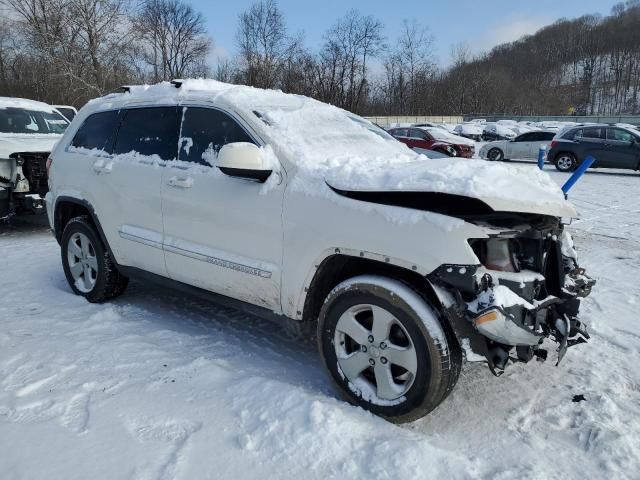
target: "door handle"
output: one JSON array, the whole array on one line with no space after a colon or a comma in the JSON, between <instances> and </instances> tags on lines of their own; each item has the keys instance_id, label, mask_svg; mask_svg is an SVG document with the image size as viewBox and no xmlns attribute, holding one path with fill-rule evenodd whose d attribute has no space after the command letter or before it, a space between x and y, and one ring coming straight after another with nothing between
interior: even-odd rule
<instances>
[{"instance_id":1,"label":"door handle","mask_svg":"<svg viewBox=\"0 0 640 480\"><path fill-rule=\"evenodd\" d=\"M193 185L193 179L190 177L182 177L172 176L168 181L168 185L173 187L180 188L191 188Z\"/></svg>"}]
</instances>

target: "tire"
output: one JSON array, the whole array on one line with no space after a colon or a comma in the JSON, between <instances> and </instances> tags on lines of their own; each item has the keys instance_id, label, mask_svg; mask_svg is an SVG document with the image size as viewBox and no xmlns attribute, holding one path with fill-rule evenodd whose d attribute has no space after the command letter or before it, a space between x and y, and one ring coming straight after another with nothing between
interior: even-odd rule
<instances>
[{"instance_id":1,"label":"tire","mask_svg":"<svg viewBox=\"0 0 640 480\"><path fill-rule=\"evenodd\" d=\"M554 163L557 170L561 172L570 172L574 170L577 166L577 161L575 155L569 152L562 152L555 156Z\"/></svg>"},{"instance_id":2,"label":"tire","mask_svg":"<svg viewBox=\"0 0 640 480\"><path fill-rule=\"evenodd\" d=\"M327 370L346 400L394 423L410 422L422 417L438 406L455 386L461 367L462 356L457 342L439 321L438 312L416 291L399 281L383 277L365 275L356 277L341 283L329 294L321 310L318 321L318 346ZM378 331L382 338L374 338ZM387 379L382 384L378 379Z\"/></svg>"},{"instance_id":3,"label":"tire","mask_svg":"<svg viewBox=\"0 0 640 480\"><path fill-rule=\"evenodd\" d=\"M491 161L502 161L504 158L504 153L501 149L494 147L489 150L487 154L487 159Z\"/></svg>"},{"instance_id":4,"label":"tire","mask_svg":"<svg viewBox=\"0 0 640 480\"><path fill-rule=\"evenodd\" d=\"M125 290L128 284L128 278L119 273L114 262L87 215L71 219L65 226L61 241L61 256L64 272L67 280L74 293L85 297L89 302L98 303L121 295Z\"/></svg>"}]
</instances>

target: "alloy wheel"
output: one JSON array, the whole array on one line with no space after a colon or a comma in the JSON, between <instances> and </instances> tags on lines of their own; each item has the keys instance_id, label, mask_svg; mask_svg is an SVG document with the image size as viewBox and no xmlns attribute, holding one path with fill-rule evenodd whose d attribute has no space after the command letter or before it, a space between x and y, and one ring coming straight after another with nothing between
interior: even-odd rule
<instances>
[{"instance_id":1,"label":"alloy wheel","mask_svg":"<svg viewBox=\"0 0 640 480\"><path fill-rule=\"evenodd\" d=\"M408 332L398 319L385 309L375 305L362 304L351 307L342 314L336 325L334 340L335 352L340 369L347 379L368 397L374 397L379 401L373 403L388 402L401 398L412 386L417 373L418 361L416 350Z\"/></svg>"},{"instance_id":2,"label":"alloy wheel","mask_svg":"<svg viewBox=\"0 0 640 480\"><path fill-rule=\"evenodd\" d=\"M94 288L97 280L98 272L98 264L95 249L89 238L85 234L77 232L73 234L69 240L67 246L67 259L70 272L76 288L83 293L90 293Z\"/></svg>"}]
</instances>

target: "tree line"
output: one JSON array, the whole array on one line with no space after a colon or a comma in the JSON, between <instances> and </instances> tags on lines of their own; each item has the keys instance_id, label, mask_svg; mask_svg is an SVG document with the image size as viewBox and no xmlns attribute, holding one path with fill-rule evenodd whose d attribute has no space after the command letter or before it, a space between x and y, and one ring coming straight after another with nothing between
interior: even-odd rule
<instances>
[{"instance_id":1,"label":"tree line","mask_svg":"<svg viewBox=\"0 0 640 480\"><path fill-rule=\"evenodd\" d=\"M0 95L33 98L57 104L81 105L124 84L151 83L175 78L202 77L307 95L363 115L444 115L469 113L544 114L601 114L640 113L640 0L628 0L615 6L609 16L588 15L575 19L562 19L529 36L498 46L486 53L474 54L466 43L453 47L449 67L439 67L435 58L435 40L426 27L415 20L405 20L396 38L386 38L381 20L352 9L325 31L322 44L315 50L305 46L303 33L292 33L276 0L258 0L237 17L236 55L219 59L213 71L208 64L213 42L207 31L203 15L181 0L0 0L5 13L0 21Z\"/></svg>"}]
</instances>

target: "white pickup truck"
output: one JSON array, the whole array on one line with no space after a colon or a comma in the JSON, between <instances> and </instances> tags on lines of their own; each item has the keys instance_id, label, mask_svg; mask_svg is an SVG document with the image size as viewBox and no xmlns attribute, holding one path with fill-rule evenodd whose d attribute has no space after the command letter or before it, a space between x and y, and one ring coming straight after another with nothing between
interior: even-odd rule
<instances>
[{"instance_id":1,"label":"white pickup truck","mask_svg":"<svg viewBox=\"0 0 640 480\"><path fill-rule=\"evenodd\" d=\"M55 108L44 103L20 98L0 97L0 220L17 213L25 212L44 213L44 196L48 190L46 170L45 166L48 155L62 135L69 123Z\"/></svg>"}]
</instances>

